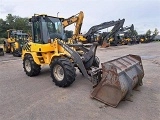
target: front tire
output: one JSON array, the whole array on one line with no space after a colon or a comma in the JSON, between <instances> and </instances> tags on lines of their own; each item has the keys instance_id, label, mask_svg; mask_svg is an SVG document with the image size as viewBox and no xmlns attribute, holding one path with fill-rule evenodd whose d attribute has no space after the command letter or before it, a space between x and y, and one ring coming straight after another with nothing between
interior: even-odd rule
<instances>
[{"instance_id":1,"label":"front tire","mask_svg":"<svg viewBox=\"0 0 160 120\"><path fill-rule=\"evenodd\" d=\"M23 60L23 67L26 74L31 77L33 76L37 76L40 72L41 68L40 65L36 64L34 61L32 56L30 55L26 55Z\"/></svg>"},{"instance_id":2,"label":"front tire","mask_svg":"<svg viewBox=\"0 0 160 120\"><path fill-rule=\"evenodd\" d=\"M67 87L71 85L75 80L76 75L76 71L73 64L72 63L68 58L56 58L54 59L53 59L50 66L51 72L51 76L56 86L63 87Z\"/></svg>"}]
</instances>

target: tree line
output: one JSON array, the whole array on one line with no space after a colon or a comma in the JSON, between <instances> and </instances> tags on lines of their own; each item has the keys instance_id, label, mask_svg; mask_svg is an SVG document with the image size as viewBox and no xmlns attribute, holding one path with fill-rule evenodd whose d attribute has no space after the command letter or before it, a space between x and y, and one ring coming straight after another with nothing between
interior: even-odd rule
<instances>
[{"instance_id":1,"label":"tree line","mask_svg":"<svg viewBox=\"0 0 160 120\"><path fill-rule=\"evenodd\" d=\"M9 29L13 29L22 30L27 33L29 33L31 30L29 23L28 18L22 18L22 17L10 14L9 13L6 17L6 19L4 20L0 18L0 38L7 38L7 32L5 32Z\"/></svg>"},{"instance_id":2,"label":"tree line","mask_svg":"<svg viewBox=\"0 0 160 120\"><path fill-rule=\"evenodd\" d=\"M0 38L7 38L7 30L10 29L23 30L23 32L31 34L31 26L30 26L28 18L22 18L22 17L10 14L9 13L6 17L6 18L4 21L1 17L0 20ZM67 30L65 30L66 36L68 38L69 38L73 35L73 31Z\"/></svg>"},{"instance_id":3,"label":"tree line","mask_svg":"<svg viewBox=\"0 0 160 120\"><path fill-rule=\"evenodd\" d=\"M9 13L6 17L6 18L4 21L1 17L0 20L0 38L7 38L7 32L5 32L9 29L23 30L23 32L27 33L31 33L31 26L30 26L28 18L23 18L19 16L10 14ZM153 32L149 29L146 33L146 35L151 35L151 33L155 34L156 35L159 33L157 28L155 28L155 30ZM69 30L65 30L66 36L68 38L69 38L73 35L73 31ZM134 34L137 35L138 35L137 31L135 30L134 29Z\"/></svg>"}]
</instances>

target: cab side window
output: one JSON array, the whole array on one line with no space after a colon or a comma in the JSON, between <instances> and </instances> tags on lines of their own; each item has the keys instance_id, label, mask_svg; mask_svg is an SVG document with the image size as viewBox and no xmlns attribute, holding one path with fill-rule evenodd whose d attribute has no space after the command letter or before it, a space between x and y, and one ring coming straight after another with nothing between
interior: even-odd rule
<instances>
[{"instance_id":1,"label":"cab side window","mask_svg":"<svg viewBox=\"0 0 160 120\"><path fill-rule=\"evenodd\" d=\"M34 39L35 43L41 43L42 40L40 28L40 23L38 21L34 23Z\"/></svg>"}]
</instances>

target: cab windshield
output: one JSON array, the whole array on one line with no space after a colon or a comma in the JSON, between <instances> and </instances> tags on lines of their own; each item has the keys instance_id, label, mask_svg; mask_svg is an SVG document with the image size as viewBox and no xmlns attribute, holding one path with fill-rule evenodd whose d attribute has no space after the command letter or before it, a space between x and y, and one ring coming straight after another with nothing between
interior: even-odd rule
<instances>
[{"instance_id":1,"label":"cab windshield","mask_svg":"<svg viewBox=\"0 0 160 120\"><path fill-rule=\"evenodd\" d=\"M54 38L63 39L64 32L63 29L62 24L60 20L61 19L50 17L45 17L47 18L43 19L42 24L42 28L44 32L43 35L43 39L46 44L47 41L45 40L52 39L56 39ZM46 39L47 38L49 39Z\"/></svg>"},{"instance_id":2,"label":"cab windshield","mask_svg":"<svg viewBox=\"0 0 160 120\"><path fill-rule=\"evenodd\" d=\"M64 30L63 28L61 19L53 17L48 16L42 17L41 15L37 21L33 23L34 38L34 42L39 43L47 43L52 39L54 40L55 38L59 39L64 40L65 36L64 34Z\"/></svg>"},{"instance_id":3,"label":"cab windshield","mask_svg":"<svg viewBox=\"0 0 160 120\"><path fill-rule=\"evenodd\" d=\"M60 21L58 20L60 19L50 18L47 20L46 19L46 23L48 30L48 31L50 34L55 33L61 34L62 32L62 25Z\"/></svg>"}]
</instances>

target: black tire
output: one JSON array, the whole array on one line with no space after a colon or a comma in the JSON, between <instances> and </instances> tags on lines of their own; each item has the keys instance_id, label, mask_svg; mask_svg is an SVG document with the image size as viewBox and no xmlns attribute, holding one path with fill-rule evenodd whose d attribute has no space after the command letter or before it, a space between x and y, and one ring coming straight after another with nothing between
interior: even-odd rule
<instances>
[{"instance_id":1,"label":"black tire","mask_svg":"<svg viewBox=\"0 0 160 120\"><path fill-rule=\"evenodd\" d=\"M21 54L19 50L15 50L15 48L12 53L14 57L21 57Z\"/></svg>"},{"instance_id":2,"label":"black tire","mask_svg":"<svg viewBox=\"0 0 160 120\"><path fill-rule=\"evenodd\" d=\"M3 48L0 48L0 56L4 56L4 53Z\"/></svg>"},{"instance_id":3,"label":"black tire","mask_svg":"<svg viewBox=\"0 0 160 120\"><path fill-rule=\"evenodd\" d=\"M118 46L118 42L116 40L112 42L111 45L114 46Z\"/></svg>"},{"instance_id":4,"label":"black tire","mask_svg":"<svg viewBox=\"0 0 160 120\"><path fill-rule=\"evenodd\" d=\"M32 56L28 54L28 55L25 56L23 60L23 67L26 74L31 77L34 76L40 75L39 74L41 70L41 66L35 63ZM27 68L27 63L29 68L30 66L30 68L31 69Z\"/></svg>"},{"instance_id":5,"label":"black tire","mask_svg":"<svg viewBox=\"0 0 160 120\"><path fill-rule=\"evenodd\" d=\"M2 52L4 51L0 52L0 56L4 56L4 52Z\"/></svg>"},{"instance_id":6,"label":"black tire","mask_svg":"<svg viewBox=\"0 0 160 120\"><path fill-rule=\"evenodd\" d=\"M96 67L99 67L100 61L98 57L96 55L92 65Z\"/></svg>"},{"instance_id":7,"label":"black tire","mask_svg":"<svg viewBox=\"0 0 160 120\"><path fill-rule=\"evenodd\" d=\"M76 75L76 71L74 67L74 66L69 59L65 58L57 58L53 59L50 66L51 72L51 76L56 86L63 87L67 87L71 85L75 80ZM59 73L59 74L56 73L60 72ZM58 70L59 68L59 72ZM60 73L61 72L63 73Z\"/></svg>"}]
</instances>

